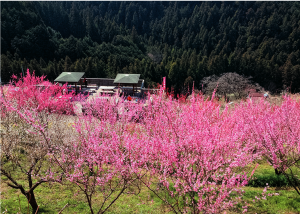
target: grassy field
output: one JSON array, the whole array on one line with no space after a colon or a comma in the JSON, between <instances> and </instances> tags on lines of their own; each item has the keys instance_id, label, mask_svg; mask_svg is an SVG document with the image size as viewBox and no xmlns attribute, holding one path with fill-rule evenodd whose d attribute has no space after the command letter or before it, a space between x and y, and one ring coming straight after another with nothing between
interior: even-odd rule
<instances>
[{"instance_id":1,"label":"grassy field","mask_svg":"<svg viewBox=\"0 0 300 214\"><path fill-rule=\"evenodd\" d=\"M79 192L77 187L67 183L63 185L59 184L43 184L35 190L36 199L40 207L39 209L39 213L57 213L67 204L62 213L90 213L86 200L83 194ZM270 187L266 193L279 193L279 196L267 197L267 200L261 200L253 202L256 196L261 197L264 187L244 187L245 192L243 200L249 203L248 213L300 213L300 196L295 192L293 188L287 187ZM126 194L122 195L108 211L107 213L118 213L122 214L131 213L150 213L154 214L159 213L172 213L170 209L157 197L146 189L148 188L143 187L139 195ZM8 187L6 183L7 179L2 175L1 190L1 213L28 213L28 204L26 198L17 190ZM266 163L261 163L253 176L266 175L274 175L274 169ZM234 210L230 210L226 213L240 213L240 211ZM97 197L96 195L94 203L97 208Z\"/></svg>"}]
</instances>

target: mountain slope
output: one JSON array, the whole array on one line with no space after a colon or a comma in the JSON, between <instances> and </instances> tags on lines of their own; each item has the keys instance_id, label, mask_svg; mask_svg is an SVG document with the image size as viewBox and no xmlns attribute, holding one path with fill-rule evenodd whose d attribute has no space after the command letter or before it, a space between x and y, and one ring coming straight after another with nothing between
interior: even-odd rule
<instances>
[{"instance_id":1,"label":"mountain slope","mask_svg":"<svg viewBox=\"0 0 300 214\"><path fill-rule=\"evenodd\" d=\"M163 76L167 76L167 87L173 87L178 92L183 90L184 84L189 85L194 81L197 88L203 77L226 72L235 72L253 77L253 80L268 88L268 86L279 89L289 87L294 92L300 91L300 58L299 54L300 40L300 4L295 2L120 2L2 2L1 17L1 26L2 80L7 82L12 73L20 73L21 66L30 68L40 74L47 74L49 79L54 79L61 71L85 71L89 77L114 77L118 72L141 73L141 78L146 79L146 85L160 83Z\"/></svg>"}]
</instances>

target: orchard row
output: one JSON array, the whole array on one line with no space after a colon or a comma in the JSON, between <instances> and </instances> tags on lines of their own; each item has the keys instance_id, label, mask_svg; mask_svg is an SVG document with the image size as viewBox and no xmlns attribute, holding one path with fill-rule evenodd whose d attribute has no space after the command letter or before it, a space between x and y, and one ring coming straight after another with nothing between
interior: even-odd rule
<instances>
[{"instance_id":1,"label":"orchard row","mask_svg":"<svg viewBox=\"0 0 300 214\"><path fill-rule=\"evenodd\" d=\"M84 108L84 113L75 115L78 111L74 105L75 95L66 93L66 86L53 85L42 77L37 77L28 72L25 77L13 79L12 84L1 88L1 132L2 138L1 173L8 178L10 187L20 190L27 198L34 212L38 209L38 203L34 196L34 189L44 182L74 183L86 197L91 213L104 213L124 194L138 194L141 187L145 187L168 205L176 213L219 213L231 209L241 202L241 196L245 193L241 189L251 179L255 169L248 171L242 169L260 159L266 159L274 168L277 174L283 174L300 196L300 184L297 175L299 169L300 149L300 103L296 100L286 96L280 106L273 105L264 100L254 102L247 100L236 104L230 108L226 103L224 109L213 99L206 99L201 95L192 94L191 99L181 102L161 92L151 96L144 102L129 102L121 97L109 97L101 96L95 99L80 100ZM16 167L27 177L28 185L22 185L14 175ZM94 198L96 193L103 196L95 202ZM247 212L247 204L243 203L242 211ZM170 202L169 197L177 203Z\"/></svg>"}]
</instances>

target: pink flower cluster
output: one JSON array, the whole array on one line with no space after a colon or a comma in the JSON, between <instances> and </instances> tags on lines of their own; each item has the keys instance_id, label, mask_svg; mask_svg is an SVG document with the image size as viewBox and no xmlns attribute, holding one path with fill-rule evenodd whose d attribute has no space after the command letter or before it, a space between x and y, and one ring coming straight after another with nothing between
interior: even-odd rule
<instances>
[{"instance_id":1,"label":"pink flower cluster","mask_svg":"<svg viewBox=\"0 0 300 214\"><path fill-rule=\"evenodd\" d=\"M71 98L75 95L72 93L68 93L67 85L60 86L56 84L53 84L46 80L45 81L45 76L39 77L35 76L35 73L30 74L29 69L27 69L26 75L19 78L19 79L14 75L10 85L5 87L5 92L4 97L9 104L18 109L24 108L29 109L35 110L39 112L41 111L51 113L58 113L73 114L74 111L71 102Z\"/></svg>"},{"instance_id":2,"label":"pink flower cluster","mask_svg":"<svg viewBox=\"0 0 300 214\"><path fill-rule=\"evenodd\" d=\"M267 195L267 190L269 187L267 182L266 185L266 186L263 191L262 194L261 198L260 198L256 196L255 195L255 199L253 199L253 202L256 202L260 200L267 200L267 196L270 197L274 196L278 196L280 194L278 193L268 193Z\"/></svg>"},{"instance_id":3,"label":"pink flower cluster","mask_svg":"<svg viewBox=\"0 0 300 214\"><path fill-rule=\"evenodd\" d=\"M300 121L300 112L299 103L286 96L281 106L273 106L263 100L259 103L248 102L237 104L232 110L227 107L221 110L220 105L211 100L205 100L202 95L193 96L191 100L184 103L160 93L152 96L144 103L129 102L119 97L109 97L101 96L84 103L84 114L77 116L73 127L77 133L73 140L69 142L67 146L49 150L49 156L54 164L58 165L62 173L67 180L78 185L87 197L89 205L92 211L92 196L95 191L100 191L105 199L101 211L107 210L112 204L104 205L115 192L119 191L113 202L130 187L136 187L140 190L140 185L144 185L170 206L174 212L184 212L190 208L193 212L218 213L223 212L236 205L239 197L243 194L241 187L245 186L252 175L247 177L248 172L241 169L251 163L257 158L266 157L270 164L282 171L292 166L300 155L300 146L299 142L300 130L297 125ZM70 95L61 93L66 87L52 86L39 91L35 85L45 80L28 74L15 84L20 89L17 93L12 86L6 96L9 101L5 103L27 120L41 136L46 136L43 122L38 117L28 116L41 111L56 113L71 112ZM171 204L164 195L174 198L178 202ZM46 175L55 177L56 169ZM261 198L266 199L266 190ZM248 211L246 205L242 212Z\"/></svg>"}]
</instances>

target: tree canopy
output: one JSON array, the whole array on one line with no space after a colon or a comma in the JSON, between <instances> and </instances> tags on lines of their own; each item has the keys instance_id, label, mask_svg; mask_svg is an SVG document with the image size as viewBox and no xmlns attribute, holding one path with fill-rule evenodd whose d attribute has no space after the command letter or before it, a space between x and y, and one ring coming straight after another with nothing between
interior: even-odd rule
<instances>
[{"instance_id":1,"label":"tree canopy","mask_svg":"<svg viewBox=\"0 0 300 214\"><path fill-rule=\"evenodd\" d=\"M162 77L167 76L167 88L173 87L176 93L182 91L185 82L195 81L195 87L200 87L200 82L204 77L232 72L246 76L252 76L254 81L267 88L271 86L278 90L289 87L292 92L300 92L300 2L140 2L2 2L1 15L1 59L2 81L7 82L12 74L19 74L24 69L36 70L36 74L46 74L50 80L55 79L59 73L66 70L73 71L85 71L91 77L107 77L114 78L117 73L140 73L147 86L153 83L161 83Z\"/></svg>"}]
</instances>

